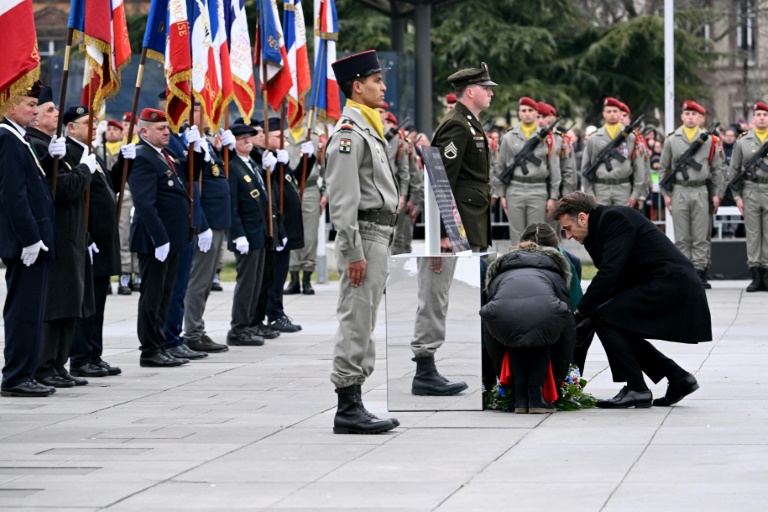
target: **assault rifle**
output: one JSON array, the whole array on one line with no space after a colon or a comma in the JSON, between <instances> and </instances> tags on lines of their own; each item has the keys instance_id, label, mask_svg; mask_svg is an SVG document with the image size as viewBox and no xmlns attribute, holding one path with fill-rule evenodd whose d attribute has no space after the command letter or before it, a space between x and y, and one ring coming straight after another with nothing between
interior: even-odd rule
<instances>
[{"instance_id":1,"label":"assault rifle","mask_svg":"<svg viewBox=\"0 0 768 512\"><path fill-rule=\"evenodd\" d=\"M528 161L537 166L542 164L541 160L533 154L539 144L545 141L562 117L558 116L552 124L547 128L542 129L533 137L527 140L524 146L515 157L511 165L501 174L500 179L504 184L510 184L515 168L520 167L524 176L529 173L527 166Z\"/></svg>"},{"instance_id":2,"label":"assault rifle","mask_svg":"<svg viewBox=\"0 0 768 512\"><path fill-rule=\"evenodd\" d=\"M595 182L597 178L597 171L600 165L604 164L608 172L612 171L611 159L616 159L622 164L627 158L619 152L618 148L626 139L639 125L644 116L640 115L636 120L626 127L607 145L599 152L595 160L586 170L581 173L583 177L591 182Z\"/></svg>"},{"instance_id":3,"label":"assault rifle","mask_svg":"<svg viewBox=\"0 0 768 512\"><path fill-rule=\"evenodd\" d=\"M759 151L748 160L742 164L742 171L740 175L733 179L730 185L733 190L738 192L742 190L747 176L753 181L757 181L757 170L760 169L764 171L768 171L768 164L763 160L768 154L768 142L762 145Z\"/></svg>"},{"instance_id":4,"label":"assault rifle","mask_svg":"<svg viewBox=\"0 0 768 512\"><path fill-rule=\"evenodd\" d=\"M682 174L684 180L688 181L689 177L687 170L690 167L699 172L702 168L701 164L694 160L696 154L704 145L721 123L715 121L706 132L701 134L690 146L676 161L672 166L671 172L661 181L660 186L666 190L673 191L675 183L675 179L678 173Z\"/></svg>"}]
</instances>

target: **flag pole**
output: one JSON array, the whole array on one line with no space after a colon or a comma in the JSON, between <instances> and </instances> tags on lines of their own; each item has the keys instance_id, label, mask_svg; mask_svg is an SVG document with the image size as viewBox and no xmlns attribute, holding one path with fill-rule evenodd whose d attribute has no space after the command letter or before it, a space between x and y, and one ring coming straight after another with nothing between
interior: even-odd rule
<instances>
[{"instance_id":1,"label":"flag pole","mask_svg":"<svg viewBox=\"0 0 768 512\"><path fill-rule=\"evenodd\" d=\"M279 183L278 187L279 199L279 207L278 211L280 216L282 217L284 208L284 202L283 204L284 194L285 166L283 163L278 163L279 171ZM279 149L284 150L285 116L285 108L286 100L284 99L280 107L280 142Z\"/></svg>"},{"instance_id":2,"label":"flag pole","mask_svg":"<svg viewBox=\"0 0 768 512\"><path fill-rule=\"evenodd\" d=\"M265 151L268 151L268 131L269 127L268 106L267 84L266 61L262 58L262 76L264 80L262 84L262 95L264 115L264 131L266 136L265 141ZM271 219L272 215L272 203L271 180L271 171L269 167L265 167L265 172L267 192L267 196L269 207L269 215L268 234L272 241L274 236L273 223Z\"/></svg>"},{"instance_id":3,"label":"flag pole","mask_svg":"<svg viewBox=\"0 0 768 512\"><path fill-rule=\"evenodd\" d=\"M68 29L62 75L62 84L59 105L59 110L63 113L66 100L67 85L68 79L72 44L74 33L74 28ZM51 175L51 190L52 196L55 201L57 184L57 178L59 162L58 156L53 159ZM60 114L57 121L56 138L61 138L63 118Z\"/></svg>"},{"instance_id":4,"label":"flag pole","mask_svg":"<svg viewBox=\"0 0 768 512\"><path fill-rule=\"evenodd\" d=\"M307 122L307 132L305 142L310 142L311 138L313 121L315 110L319 96L319 74L317 69L315 69L315 76L313 79L313 85L314 99L309 111ZM302 162L302 170L300 184L300 201L303 201L303 196L305 188L307 171L308 159L306 155L303 155ZM325 42L321 34L320 43L320 57L316 63L316 68L318 62L322 63L324 60Z\"/></svg>"},{"instance_id":5,"label":"flag pole","mask_svg":"<svg viewBox=\"0 0 768 512\"><path fill-rule=\"evenodd\" d=\"M224 168L225 178L229 179L229 149L227 145L223 149L223 154ZM225 131L229 129L229 110L230 109L226 108L224 114Z\"/></svg>"},{"instance_id":6,"label":"flag pole","mask_svg":"<svg viewBox=\"0 0 768 512\"><path fill-rule=\"evenodd\" d=\"M93 123L94 117L94 100L95 92L93 86L93 76L96 72L92 70L89 77L89 103L88 126L87 137L88 155L92 154ZM85 230L88 231L89 223L90 200L91 192L91 185L89 184L85 192L84 208L85 214Z\"/></svg>"},{"instance_id":7,"label":"flag pole","mask_svg":"<svg viewBox=\"0 0 768 512\"><path fill-rule=\"evenodd\" d=\"M138 105L143 77L145 62L147 54L147 47L143 47L138 68L131 113L131 119L129 125L127 137L127 144L132 143L133 139L134 126L136 125L136 121L138 109ZM119 225L127 180L129 165L130 161L124 158L119 192L117 210L117 224Z\"/></svg>"},{"instance_id":8,"label":"flag pole","mask_svg":"<svg viewBox=\"0 0 768 512\"><path fill-rule=\"evenodd\" d=\"M190 241L194 240L194 194L193 190L194 182L194 148L190 146L188 149L188 185L189 209L189 219ZM191 108L189 114L189 121L190 129L194 124L194 113L195 99L193 95L193 87L192 80L189 81L190 91L189 95Z\"/></svg>"}]
</instances>

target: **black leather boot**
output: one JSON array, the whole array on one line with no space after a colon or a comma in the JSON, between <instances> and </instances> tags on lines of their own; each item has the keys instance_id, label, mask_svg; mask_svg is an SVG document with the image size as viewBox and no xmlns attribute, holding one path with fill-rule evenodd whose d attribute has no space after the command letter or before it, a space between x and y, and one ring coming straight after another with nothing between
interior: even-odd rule
<instances>
[{"instance_id":1,"label":"black leather boot","mask_svg":"<svg viewBox=\"0 0 768 512\"><path fill-rule=\"evenodd\" d=\"M290 271L291 280L287 287L284 290L284 295L288 295L297 294L301 293L301 290L299 280L299 271Z\"/></svg>"},{"instance_id":2,"label":"black leather boot","mask_svg":"<svg viewBox=\"0 0 768 512\"><path fill-rule=\"evenodd\" d=\"M518 414L527 414L529 411L528 390L526 384L515 384L515 407L514 412Z\"/></svg>"},{"instance_id":3,"label":"black leather boot","mask_svg":"<svg viewBox=\"0 0 768 512\"><path fill-rule=\"evenodd\" d=\"M452 383L438 372L435 365L434 356L426 356L422 357L413 357L412 361L416 362L417 366L415 375L412 384L412 394L423 396L449 396L457 394L467 389L468 385L462 381Z\"/></svg>"},{"instance_id":4,"label":"black leather boot","mask_svg":"<svg viewBox=\"0 0 768 512\"><path fill-rule=\"evenodd\" d=\"M528 395L528 414L542 414L555 412L555 408L553 404L546 402L543 397L542 391L542 387L528 387L527 391Z\"/></svg>"},{"instance_id":5,"label":"black leather boot","mask_svg":"<svg viewBox=\"0 0 768 512\"><path fill-rule=\"evenodd\" d=\"M356 385L356 392L361 405L362 405L362 385ZM396 428L401 423L395 418L387 418L387 420L394 424ZM380 419L365 409L363 404L363 409L366 415L374 419Z\"/></svg>"},{"instance_id":6,"label":"black leather boot","mask_svg":"<svg viewBox=\"0 0 768 512\"><path fill-rule=\"evenodd\" d=\"M711 285L708 281L706 275L706 270L696 270L698 276L702 285L705 289L711 289Z\"/></svg>"},{"instance_id":7,"label":"black leather boot","mask_svg":"<svg viewBox=\"0 0 768 512\"><path fill-rule=\"evenodd\" d=\"M336 414L334 420L334 426L333 430L334 434L376 434L386 432L396 427L391 421L379 419L374 415L366 410L363 405L359 391L359 386L352 385L342 388L337 388L336 392L338 396L338 405Z\"/></svg>"},{"instance_id":8,"label":"black leather boot","mask_svg":"<svg viewBox=\"0 0 768 512\"><path fill-rule=\"evenodd\" d=\"M746 291L749 292L755 292L760 291L765 289L763 285L763 269L760 267L750 267L750 271L752 278L752 282L747 286Z\"/></svg>"},{"instance_id":9,"label":"black leather boot","mask_svg":"<svg viewBox=\"0 0 768 512\"><path fill-rule=\"evenodd\" d=\"M302 293L305 295L314 295L315 293L311 283L311 278L312 272L305 271L303 272L302 289L303 289Z\"/></svg>"}]
</instances>

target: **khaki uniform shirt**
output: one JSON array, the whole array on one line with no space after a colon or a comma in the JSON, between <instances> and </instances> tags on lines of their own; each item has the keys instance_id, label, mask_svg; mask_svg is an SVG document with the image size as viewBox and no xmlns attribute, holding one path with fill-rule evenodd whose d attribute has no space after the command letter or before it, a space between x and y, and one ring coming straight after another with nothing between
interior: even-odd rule
<instances>
[{"instance_id":1,"label":"khaki uniform shirt","mask_svg":"<svg viewBox=\"0 0 768 512\"><path fill-rule=\"evenodd\" d=\"M738 139L734 144L728 175L729 183L741 175L742 171L742 165L752 158L754 154L758 152L763 145L752 129ZM758 169L756 170L757 178L768 179L768 172ZM733 190L733 195L734 199L742 198L743 189L738 191ZM751 179L748 175L744 183L752 183ZM763 159L768 164L768 157ZM765 143L768 143L768 139L766 139Z\"/></svg>"},{"instance_id":2,"label":"khaki uniform shirt","mask_svg":"<svg viewBox=\"0 0 768 512\"><path fill-rule=\"evenodd\" d=\"M399 130L398 134L388 141L385 140L387 147L387 151L390 164L395 173L401 195L406 196L408 195L410 177L409 168L407 143Z\"/></svg>"},{"instance_id":3,"label":"khaki uniform shirt","mask_svg":"<svg viewBox=\"0 0 768 512\"><path fill-rule=\"evenodd\" d=\"M534 156L542 161L538 166L529 161L525 163L529 174L524 174L521 166L516 167L510 184L506 184L501 181L501 176L512 163L517 155L523 148L528 140L523 133L522 129L518 126L506 133L501 139L499 157L496 161L494 170L495 182L495 194L504 198L508 189L514 181L534 180L539 179L549 184L549 199L559 200L560 194L561 175L560 168L560 156L561 144L558 137L552 134L546 140L539 143L533 152ZM530 136L534 138L539 130L535 130Z\"/></svg>"},{"instance_id":4,"label":"khaki uniform shirt","mask_svg":"<svg viewBox=\"0 0 768 512\"><path fill-rule=\"evenodd\" d=\"M693 160L701 165L701 170L697 171L692 167L688 167L689 182L703 182L712 179L711 196L722 196L725 188L725 169L723 149L719 141L710 136L702 147L698 149ZM689 149L692 143L688 140L682 126L673 132L666 138L661 155L659 167L659 179L660 183L666 178L679 158ZM675 185L682 184L684 180L682 173L678 172L675 178ZM672 191L661 188L665 195L670 195ZM704 130L698 129L695 140ZM710 154L712 159L710 164Z\"/></svg>"},{"instance_id":5,"label":"khaki uniform shirt","mask_svg":"<svg viewBox=\"0 0 768 512\"><path fill-rule=\"evenodd\" d=\"M637 145L637 137L635 133L630 133L617 149L626 158L623 163L613 158L611 160L612 170L608 172L604 164L599 165L596 176L598 180L612 180L629 178L629 182L632 183L630 197L645 201L650 177L646 171L645 156L642 150L642 145ZM586 171L603 148L612 141L604 126L597 130L590 138L584 151L581 166L582 172ZM582 181L585 191L590 194L595 195L595 183L585 179Z\"/></svg>"}]
</instances>

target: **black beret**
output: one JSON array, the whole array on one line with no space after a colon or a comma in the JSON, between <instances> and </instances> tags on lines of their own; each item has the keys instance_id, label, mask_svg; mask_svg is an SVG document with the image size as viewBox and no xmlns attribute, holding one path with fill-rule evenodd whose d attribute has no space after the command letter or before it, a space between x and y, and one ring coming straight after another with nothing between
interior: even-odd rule
<instances>
[{"instance_id":1,"label":"black beret","mask_svg":"<svg viewBox=\"0 0 768 512\"><path fill-rule=\"evenodd\" d=\"M43 86L40 91L38 97L38 104L41 105L48 102L53 102L53 96L52 89L47 86Z\"/></svg>"},{"instance_id":2,"label":"black beret","mask_svg":"<svg viewBox=\"0 0 768 512\"><path fill-rule=\"evenodd\" d=\"M63 122L66 125L79 119L89 114L89 106L72 106L67 109L62 116Z\"/></svg>"},{"instance_id":3,"label":"black beret","mask_svg":"<svg viewBox=\"0 0 768 512\"><path fill-rule=\"evenodd\" d=\"M252 136L256 134L256 128L250 125L246 125L242 123L239 123L231 125L230 130L234 136L246 135L250 135Z\"/></svg>"},{"instance_id":4,"label":"black beret","mask_svg":"<svg viewBox=\"0 0 768 512\"><path fill-rule=\"evenodd\" d=\"M261 121L254 118L250 118L250 126L257 127L262 127L262 123ZM238 117L233 123L233 125L239 124L240 125L244 125L245 123L244 119L242 117Z\"/></svg>"},{"instance_id":5,"label":"black beret","mask_svg":"<svg viewBox=\"0 0 768 512\"><path fill-rule=\"evenodd\" d=\"M268 129L267 131L271 132L276 131L280 131L280 119L278 118L269 118L268 125Z\"/></svg>"},{"instance_id":6,"label":"black beret","mask_svg":"<svg viewBox=\"0 0 768 512\"><path fill-rule=\"evenodd\" d=\"M370 50L365 52L354 54L336 61L332 65L336 78L337 82L341 84L357 78L363 78L375 73L391 69L389 68L382 68L375 50Z\"/></svg>"},{"instance_id":7,"label":"black beret","mask_svg":"<svg viewBox=\"0 0 768 512\"><path fill-rule=\"evenodd\" d=\"M26 96L31 97L38 98L41 91L44 86L40 80L36 80L28 89Z\"/></svg>"}]
</instances>

